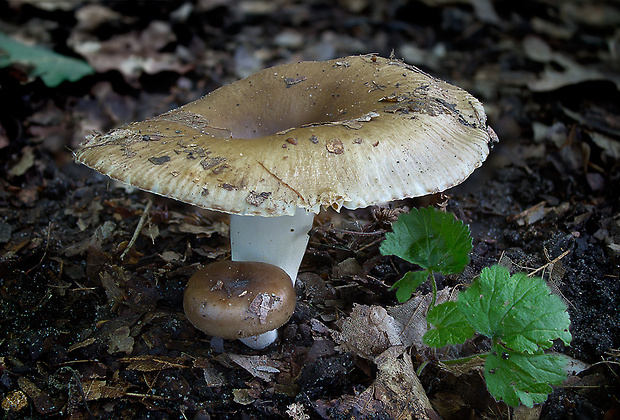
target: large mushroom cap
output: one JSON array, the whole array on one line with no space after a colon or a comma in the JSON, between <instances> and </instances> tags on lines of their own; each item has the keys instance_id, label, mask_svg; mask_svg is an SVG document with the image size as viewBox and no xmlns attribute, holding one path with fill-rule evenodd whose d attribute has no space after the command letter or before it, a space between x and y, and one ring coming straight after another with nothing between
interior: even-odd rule
<instances>
[{"instance_id":1,"label":"large mushroom cap","mask_svg":"<svg viewBox=\"0 0 620 420\"><path fill-rule=\"evenodd\" d=\"M285 271L275 265L258 262L220 261L208 265L194 274L190 279L184 294L184 309L187 317L194 326L209 335L230 339L234 339L255 336L276 329L288 321L295 309L296 299L291 280Z\"/></svg>"},{"instance_id":2,"label":"large mushroom cap","mask_svg":"<svg viewBox=\"0 0 620 420\"><path fill-rule=\"evenodd\" d=\"M485 112L480 102L464 90L437 79L401 61L368 55L347 57L323 62L303 62L270 68L216 90L201 99L148 120L88 138L75 153L76 160L112 178L148 191L206 208L230 213L269 216L292 215L298 207L317 213L321 207L355 208L442 191L461 182L487 158L490 144L498 139L487 125Z\"/></svg>"}]
</instances>

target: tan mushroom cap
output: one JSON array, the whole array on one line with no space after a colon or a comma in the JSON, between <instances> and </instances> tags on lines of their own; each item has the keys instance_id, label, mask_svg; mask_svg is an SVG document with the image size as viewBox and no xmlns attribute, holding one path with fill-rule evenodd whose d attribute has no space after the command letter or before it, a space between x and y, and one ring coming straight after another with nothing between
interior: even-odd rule
<instances>
[{"instance_id":1,"label":"tan mushroom cap","mask_svg":"<svg viewBox=\"0 0 620 420\"><path fill-rule=\"evenodd\" d=\"M490 145L498 139L487 125L485 112L480 102L464 90L437 79L401 61L367 55L346 57L323 62L302 62L269 68L218 89L198 100L151 119L88 138L75 153L76 160L112 178L148 191L206 208L230 213L269 216L292 215L298 207L317 213L321 207L355 208L442 191L461 182L487 158Z\"/></svg>"},{"instance_id":2,"label":"tan mushroom cap","mask_svg":"<svg viewBox=\"0 0 620 420\"><path fill-rule=\"evenodd\" d=\"M196 272L189 280L184 295L184 310L189 321L197 328L209 335L230 339L235 339L255 336L276 329L288 321L294 311L296 303L295 292L290 278L286 272L275 265L259 262L243 262L226 260L213 263Z\"/></svg>"}]
</instances>

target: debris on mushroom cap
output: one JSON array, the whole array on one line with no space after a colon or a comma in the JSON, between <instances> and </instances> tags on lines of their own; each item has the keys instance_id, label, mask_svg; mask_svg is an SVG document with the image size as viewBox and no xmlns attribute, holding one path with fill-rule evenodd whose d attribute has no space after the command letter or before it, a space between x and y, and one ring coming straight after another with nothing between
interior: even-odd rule
<instances>
[{"instance_id":1,"label":"debris on mushroom cap","mask_svg":"<svg viewBox=\"0 0 620 420\"><path fill-rule=\"evenodd\" d=\"M184 296L184 310L189 321L197 328L212 336L233 339L255 336L277 328L286 323L294 312L296 301L295 293L289 276L280 268L274 265L259 262L220 261L208 265L194 274L189 280Z\"/></svg>"},{"instance_id":2,"label":"debris on mushroom cap","mask_svg":"<svg viewBox=\"0 0 620 420\"><path fill-rule=\"evenodd\" d=\"M270 216L291 215L300 207L318 214L321 207L355 208L442 191L461 182L484 161L497 137L488 125L482 104L470 94L398 60L368 55L347 57L323 62L302 62L270 68L218 89L198 100L153 118L88 138L75 153L76 160L112 178L148 191L209 209L235 214Z\"/></svg>"}]
</instances>

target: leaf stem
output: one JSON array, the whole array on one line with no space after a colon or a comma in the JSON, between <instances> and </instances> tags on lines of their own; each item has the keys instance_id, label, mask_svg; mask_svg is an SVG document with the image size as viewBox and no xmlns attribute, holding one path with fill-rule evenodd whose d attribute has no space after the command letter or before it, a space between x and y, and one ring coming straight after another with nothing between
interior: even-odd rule
<instances>
[{"instance_id":1,"label":"leaf stem","mask_svg":"<svg viewBox=\"0 0 620 420\"><path fill-rule=\"evenodd\" d=\"M437 285L435 280L434 273L433 271L429 270L429 275L431 283L432 291L432 299L429 308L431 308L435 306L437 297Z\"/></svg>"},{"instance_id":2,"label":"leaf stem","mask_svg":"<svg viewBox=\"0 0 620 420\"><path fill-rule=\"evenodd\" d=\"M441 363L448 365L456 364L465 363L472 360L476 358L486 359L489 354L490 353L480 353L482 354L477 354L470 356L455 359L445 360L441 360Z\"/></svg>"}]
</instances>

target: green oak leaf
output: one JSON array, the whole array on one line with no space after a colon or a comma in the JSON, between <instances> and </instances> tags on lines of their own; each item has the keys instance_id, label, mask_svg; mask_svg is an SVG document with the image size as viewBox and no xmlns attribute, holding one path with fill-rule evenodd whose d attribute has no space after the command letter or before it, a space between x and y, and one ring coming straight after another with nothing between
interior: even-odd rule
<instances>
[{"instance_id":1,"label":"green oak leaf","mask_svg":"<svg viewBox=\"0 0 620 420\"><path fill-rule=\"evenodd\" d=\"M51 87L56 87L66 80L72 81L76 81L87 75L94 73L94 69L88 64L81 60L59 54L47 48L39 46L31 46L17 41L10 37L0 32L0 68L15 64L19 64L29 69L28 73L32 77L40 77L46 86Z\"/></svg>"},{"instance_id":2,"label":"green oak leaf","mask_svg":"<svg viewBox=\"0 0 620 420\"><path fill-rule=\"evenodd\" d=\"M482 270L480 277L475 280L466 291L459 295L459 308L476 330L482 334L500 341L513 351L533 353L550 347L553 340L560 338L565 344L569 344L572 338L569 329L570 321L566 306L559 297L553 294L542 279L535 277L531 278L521 272L511 276L507 269L498 265Z\"/></svg>"},{"instance_id":3,"label":"green oak leaf","mask_svg":"<svg viewBox=\"0 0 620 420\"><path fill-rule=\"evenodd\" d=\"M442 347L449 344L451 345L463 343L469 338L473 337L475 330L460 311L456 302L450 301L435 306L430 309L427 315L427 321L436 327L429 330L424 334L423 339L424 343L433 347Z\"/></svg>"},{"instance_id":4,"label":"green oak leaf","mask_svg":"<svg viewBox=\"0 0 620 420\"><path fill-rule=\"evenodd\" d=\"M387 233L385 239L381 245L380 250L383 255L395 255L407 261L418 265L424 269L445 274L460 273L469 262L469 253L472 248L472 241L469 228L460 221L457 221L451 213L444 213L431 207L427 208L412 209L410 213L400 215L392 227L393 232Z\"/></svg>"},{"instance_id":5,"label":"green oak leaf","mask_svg":"<svg viewBox=\"0 0 620 420\"><path fill-rule=\"evenodd\" d=\"M428 279L429 273L426 269L421 271L408 272L399 280L393 285L391 289L397 288L396 296L399 302L403 303L410 299L414 291L423 283Z\"/></svg>"},{"instance_id":6,"label":"green oak leaf","mask_svg":"<svg viewBox=\"0 0 620 420\"><path fill-rule=\"evenodd\" d=\"M515 352L495 343L485 363L485 380L489 391L495 399L502 400L509 405L515 407L522 403L530 408L535 403L543 403L547 398L548 394L552 391L551 384L560 384L566 377L565 367L567 360L561 355L554 355L541 353L531 354Z\"/></svg>"}]
</instances>

